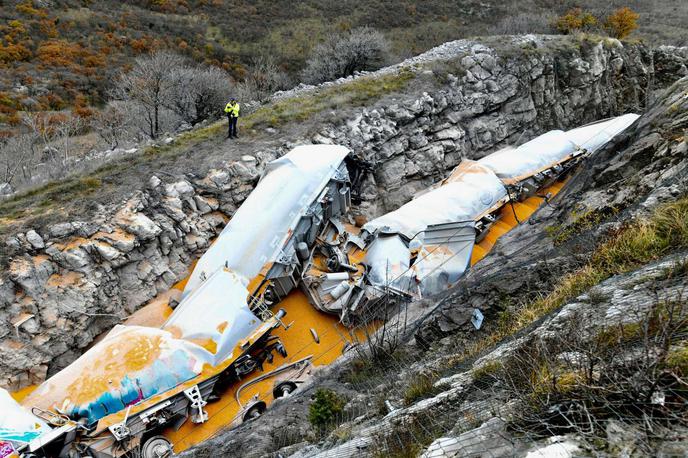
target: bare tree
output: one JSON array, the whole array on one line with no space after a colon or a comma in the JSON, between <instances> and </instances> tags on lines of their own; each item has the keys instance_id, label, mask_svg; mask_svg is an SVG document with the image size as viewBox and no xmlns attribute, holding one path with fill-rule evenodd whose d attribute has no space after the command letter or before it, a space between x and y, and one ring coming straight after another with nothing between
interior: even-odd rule
<instances>
[{"instance_id":1,"label":"bare tree","mask_svg":"<svg viewBox=\"0 0 688 458\"><path fill-rule=\"evenodd\" d=\"M165 106L174 112L188 123L193 125L206 119L220 117L223 102L227 99L231 83L229 76L225 71L215 67L191 67L185 66L173 70L170 74L171 83L168 94L165 98Z\"/></svg>"},{"instance_id":2,"label":"bare tree","mask_svg":"<svg viewBox=\"0 0 688 458\"><path fill-rule=\"evenodd\" d=\"M51 114L41 113L26 113L23 117L23 123L28 129L33 138L31 145L34 152L40 147L52 150L51 154L53 160L65 163L73 156L73 141L72 137L81 132L84 127L84 122L82 118L62 113Z\"/></svg>"},{"instance_id":3,"label":"bare tree","mask_svg":"<svg viewBox=\"0 0 688 458\"><path fill-rule=\"evenodd\" d=\"M36 166L41 163L48 163L51 165L41 168L53 177L59 177L74 160L76 147L73 137L83 131L84 125L84 119L64 113L25 113L22 118L24 128L22 132L4 140L0 145L0 182L6 182L15 185L30 182L40 170Z\"/></svg>"},{"instance_id":4,"label":"bare tree","mask_svg":"<svg viewBox=\"0 0 688 458\"><path fill-rule=\"evenodd\" d=\"M13 185L18 181L25 181L31 178L32 167L36 161L35 155L32 146L34 139L32 134L23 133L8 138L0 144L0 183L7 183Z\"/></svg>"},{"instance_id":5,"label":"bare tree","mask_svg":"<svg viewBox=\"0 0 688 458\"><path fill-rule=\"evenodd\" d=\"M50 146L58 150L60 154L61 162L65 167L75 156L75 146L74 137L83 132L86 123L82 117L68 115L62 118L58 118L51 126L53 130L53 142Z\"/></svg>"},{"instance_id":6,"label":"bare tree","mask_svg":"<svg viewBox=\"0 0 688 458\"><path fill-rule=\"evenodd\" d=\"M136 59L132 70L121 75L115 91L116 97L122 100L132 100L141 106L146 120L147 133L150 138L157 138L161 131L160 126L161 109L169 102L165 97L168 97L174 84L174 80L170 77L172 73L186 67L184 57L165 51L160 51Z\"/></svg>"},{"instance_id":7,"label":"bare tree","mask_svg":"<svg viewBox=\"0 0 688 458\"><path fill-rule=\"evenodd\" d=\"M383 34L374 29L367 27L362 27L339 34L333 34L327 37L324 42L316 46L303 72L303 80L312 83L317 83L351 75L356 71L377 69L383 65L388 53L389 45Z\"/></svg>"},{"instance_id":8,"label":"bare tree","mask_svg":"<svg viewBox=\"0 0 688 458\"><path fill-rule=\"evenodd\" d=\"M275 62L271 57L261 56L254 60L248 69L248 73L243 82L237 85L238 97L244 100L264 102L273 94L278 91L291 87L291 81L289 77Z\"/></svg>"},{"instance_id":9,"label":"bare tree","mask_svg":"<svg viewBox=\"0 0 688 458\"><path fill-rule=\"evenodd\" d=\"M110 149L114 149L118 147L120 142L125 139L129 131L130 117L130 110L128 110L125 102L112 101L102 110L95 113L91 120L91 127L109 147Z\"/></svg>"}]
</instances>

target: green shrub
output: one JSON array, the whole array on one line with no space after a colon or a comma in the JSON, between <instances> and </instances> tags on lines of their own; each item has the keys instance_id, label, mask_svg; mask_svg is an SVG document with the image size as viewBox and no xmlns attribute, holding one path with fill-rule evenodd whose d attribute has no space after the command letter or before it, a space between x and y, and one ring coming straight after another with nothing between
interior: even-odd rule
<instances>
[{"instance_id":1,"label":"green shrub","mask_svg":"<svg viewBox=\"0 0 688 458\"><path fill-rule=\"evenodd\" d=\"M316 391L314 399L309 408L309 420L312 425L319 428L326 428L332 426L337 418L341 414L347 401L337 393L331 390L321 388Z\"/></svg>"},{"instance_id":2,"label":"green shrub","mask_svg":"<svg viewBox=\"0 0 688 458\"><path fill-rule=\"evenodd\" d=\"M420 400L434 396L442 392L445 387L436 387L435 382L437 378L435 374L421 373L414 376L409 383L403 395L404 404L408 406Z\"/></svg>"}]
</instances>

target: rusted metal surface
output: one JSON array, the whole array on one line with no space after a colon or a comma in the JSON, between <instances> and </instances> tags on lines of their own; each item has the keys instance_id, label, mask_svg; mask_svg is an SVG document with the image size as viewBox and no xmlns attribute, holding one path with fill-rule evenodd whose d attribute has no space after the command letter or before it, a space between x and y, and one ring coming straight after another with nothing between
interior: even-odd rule
<instances>
[{"instance_id":1,"label":"rusted metal surface","mask_svg":"<svg viewBox=\"0 0 688 458\"><path fill-rule=\"evenodd\" d=\"M71 365L48 380L24 400L23 405L57 411L75 418L84 418L91 423L172 388L201 374L204 364L208 364L207 352L198 345L176 338L169 332L158 329L133 326L116 326L106 338L79 358Z\"/></svg>"}]
</instances>

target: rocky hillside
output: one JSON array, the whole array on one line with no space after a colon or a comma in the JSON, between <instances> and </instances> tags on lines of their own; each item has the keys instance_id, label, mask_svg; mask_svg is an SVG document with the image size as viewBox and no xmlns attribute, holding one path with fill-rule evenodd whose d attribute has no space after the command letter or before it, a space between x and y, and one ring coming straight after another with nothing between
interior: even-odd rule
<instances>
[{"instance_id":1,"label":"rocky hillside","mask_svg":"<svg viewBox=\"0 0 688 458\"><path fill-rule=\"evenodd\" d=\"M0 203L5 241L5 267L0 278L0 346L7 356L0 362L0 385L16 388L40 381L76 358L92 340L183 277L192 260L199 255L252 188L263 165L295 144L306 142L333 142L350 146L358 157L374 165L363 186L359 214L364 217L387 212L409 199L415 191L437 181L464 157L477 158L503 144L520 142L554 127L567 128L623 112L642 110L654 89L672 79L665 69L685 71L685 65L673 52L610 40L585 40L569 37L533 37L451 42L400 65L350 80L281 95L276 102L242 119L245 134L240 143L222 142L221 124L187 134L165 145L105 166L94 174L42 188Z\"/></svg>"},{"instance_id":2,"label":"rocky hillside","mask_svg":"<svg viewBox=\"0 0 688 458\"><path fill-rule=\"evenodd\" d=\"M442 298L409 306L425 317L411 331L410 340L390 356L386 364L373 365L354 352L288 401L276 404L260 420L225 433L182 456L207 457L240 449L248 456L338 457L381 456L463 457L470 456L683 456L688 448L684 404L686 397L686 340L688 261L688 78L682 78L653 103L629 132L588 163L567 188L530 220L499 240L493 252ZM313 424L313 406L323 409L334 404L319 398L324 388L341 400L342 409L324 429ZM486 317L478 332L469 320L477 307Z\"/></svg>"},{"instance_id":3,"label":"rocky hillside","mask_svg":"<svg viewBox=\"0 0 688 458\"><path fill-rule=\"evenodd\" d=\"M396 208L417 190L439 180L462 159L480 157L505 144L522 142L551 128L568 128L628 111L645 111L657 93L686 72L685 52L672 48L651 49L642 44L587 37L526 36L464 40L448 43L394 67L342 81L281 94L271 104L242 119L242 139L235 143L222 141L222 123L198 129L82 176L28 192L1 203L4 269L0 275L0 385L14 389L36 383L73 361L99 335L184 277L193 259L203 252L225 222L250 191L266 163L300 142L337 143L350 146L358 158L371 164L372 170L365 180L358 214L362 219ZM524 282L533 286L528 295L549 289L556 278L537 260L558 257L563 272L587 256L585 250L577 257L561 251L572 240L554 247L549 236L581 224L565 220L569 207L556 213L515 231L496 253L469 276L464 284L480 294L468 296L463 288L452 293L424 323L417 340L433 350L422 359L440 365L454 339L465 339L467 303L485 310L489 323L495 323L495 298L516 297ZM654 196L654 203L674 196L682 190L652 184L659 179L674 179L667 170L686 151L680 149L685 101L674 94L670 106L666 95L642 121L624 156L610 150L597 169L586 171L569 189L566 208L585 201L594 210L609 207L615 195L614 214L628 216L640 197ZM507 261L521 267L495 274ZM299 424L297 440L306 437L307 423ZM489 276L505 290L494 289L483 279ZM400 368L409 375L426 367ZM357 432L370 425L362 421L355 425ZM299 397L302 408L307 404L307 393ZM533 239L543 245L524 249ZM677 122L673 130L661 123ZM275 446L263 442L263 452ZM660 143L666 147L655 159Z\"/></svg>"},{"instance_id":4,"label":"rocky hillside","mask_svg":"<svg viewBox=\"0 0 688 458\"><path fill-rule=\"evenodd\" d=\"M509 2L466 0L458 2L444 0L418 1L365 0L352 4L325 0L300 1L296 8L290 1L166 0L124 1L102 0L10 0L0 3L0 69L0 127L7 130L18 122L20 111L60 110L74 106L80 114L88 114L88 105L102 105L114 76L131 65L135 57L154 49L171 48L195 60L226 68L236 79L241 79L256 58L268 55L295 77L301 69L313 46L331 32L369 25L384 32L391 44L391 59L396 61L452 39L488 34L557 32L552 25L553 19L575 6L606 14L613 8L631 7L640 14L639 29L632 37L656 44L686 45L688 38L684 25L688 16L688 6L673 0L656 0L651 3L638 0L612 0L603 6L591 1L544 2L540 0L521 0Z\"/></svg>"}]
</instances>

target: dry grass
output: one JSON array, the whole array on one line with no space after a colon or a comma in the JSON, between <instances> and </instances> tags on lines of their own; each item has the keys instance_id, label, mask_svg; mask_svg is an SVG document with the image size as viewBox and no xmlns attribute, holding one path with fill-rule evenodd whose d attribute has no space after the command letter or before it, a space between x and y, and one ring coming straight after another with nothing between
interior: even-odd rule
<instances>
[{"instance_id":1,"label":"dry grass","mask_svg":"<svg viewBox=\"0 0 688 458\"><path fill-rule=\"evenodd\" d=\"M502 360L504 367L497 372L493 383L501 389L506 388L507 396L519 404L508 419L511 428L530 437L545 437L557 434L572 433L578 435L596 451L606 451L605 455L617 456L614 444L607 442L607 428L609 420L619 421L635 428L642 425L634 439L639 456L655 456L656 448L666 437L667 428L685 427L685 404L688 394L685 381L688 357L685 338L688 328L687 303L680 299L676 301L657 300L651 303L650 309L637 316L639 321L608 326L593 337L585 331L589 325L583 321L574 319L554 336L544 339L536 339L518 347ZM654 394L661 394L663 400L660 406L652 401Z\"/></svg>"},{"instance_id":2,"label":"dry grass","mask_svg":"<svg viewBox=\"0 0 688 458\"><path fill-rule=\"evenodd\" d=\"M571 224L564 226L549 226L545 228L546 233L554 240L555 245L559 245L569 240L573 237L600 224L604 220L618 213L618 209L614 207L600 209L588 209L581 212L574 210L571 215L573 220Z\"/></svg>"},{"instance_id":3,"label":"dry grass","mask_svg":"<svg viewBox=\"0 0 688 458\"><path fill-rule=\"evenodd\" d=\"M415 78L415 74L409 70L404 70L399 73L375 77L362 77L350 82L319 90L312 93L275 102L261 108L244 118L243 124L246 129L252 129L264 127L278 127L290 122L296 121L303 122L317 114L329 110L340 110L365 105L379 99L385 95L404 89L411 80Z\"/></svg>"},{"instance_id":4,"label":"dry grass","mask_svg":"<svg viewBox=\"0 0 688 458\"><path fill-rule=\"evenodd\" d=\"M563 276L551 292L521 306L512 314L501 320L499 328L487 336L467 346L462 353L448 359L448 366L456 365L479 354L503 339L520 331L606 279L612 276L624 273L669 254L672 250L688 248L688 196L674 202L660 206L648 219L632 223L609 236L597 249L588 263L579 269Z\"/></svg>"},{"instance_id":5,"label":"dry grass","mask_svg":"<svg viewBox=\"0 0 688 458\"><path fill-rule=\"evenodd\" d=\"M489 378L503 368L503 366L501 362L497 360L493 360L487 362L476 368L471 371L471 376L474 382L485 379Z\"/></svg>"},{"instance_id":6,"label":"dry grass","mask_svg":"<svg viewBox=\"0 0 688 458\"><path fill-rule=\"evenodd\" d=\"M435 387L434 383L437 379L436 374L422 373L412 377L406 389L403 394L403 400L405 405L411 405L420 400L431 397L443 391L442 387Z\"/></svg>"},{"instance_id":7,"label":"dry grass","mask_svg":"<svg viewBox=\"0 0 688 458\"><path fill-rule=\"evenodd\" d=\"M443 421L453 424L452 418L445 418L439 419L432 417L430 413L422 413L415 417L408 418L393 427L380 434L375 438L371 452L371 456L375 458L415 458L435 439L441 436L450 428L449 424L445 425Z\"/></svg>"}]
</instances>

